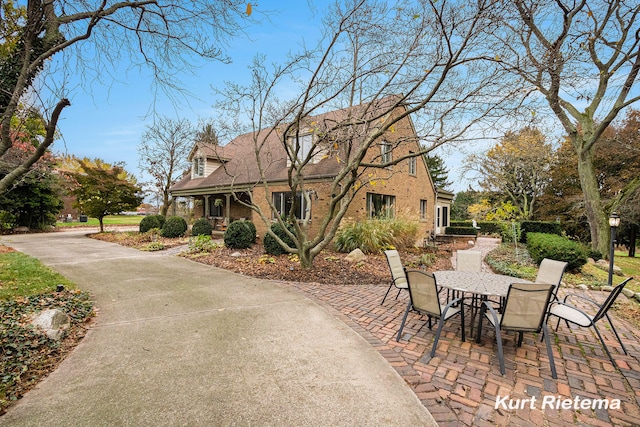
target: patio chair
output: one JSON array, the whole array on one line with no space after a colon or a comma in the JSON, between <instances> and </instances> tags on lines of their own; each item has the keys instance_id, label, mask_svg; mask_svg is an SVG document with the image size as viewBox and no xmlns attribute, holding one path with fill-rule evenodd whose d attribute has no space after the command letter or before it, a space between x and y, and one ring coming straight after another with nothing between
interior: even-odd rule
<instances>
[{"instance_id":1,"label":"patio chair","mask_svg":"<svg viewBox=\"0 0 640 427\"><path fill-rule=\"evenodd\" d=\"M541 261L535 283L555 284L555 288L552 295L552 301L557 301L557 293L564 273L569 263L546 258Z\"/></svg>"},{"instance_id":2,"label":"patio chair","mask_svg":"<svg viewBox=\"0 0 640 427\"><path fill-rule=\"evenodd\" d=\"M456 252L456 271L482 272L482 254L480 251L468 250L460 250Z\"/></svg>"},{"instance_id":3,"label":"patio chair","mask_svg":"<svg viewBox=\"0 0 640 427\"><path fill-rule=\"evenodd\" d=\"M602 304L584 296L573 293L566 295L562 302L556 302L550 307L549 316L554 316L558 317L558 322L555 329L557 331L560 321L563 319L569 328L569 322L582 327L593 327L605 350L614 367L618 367L617 366L596 324L603 318L607 319L625 355L628 354L626 349L623 344L620 337L609 316L608 311L622 291L625 286L632 278L628 278L614 288ZM574 306L567 303L567 300L573 297L578 298L587 302L597 308L597 312L593 315L588 314L582 310Z\"/></svg>"},{"instance_id":4,"label":"patio chair","mask_svg":"<svg viewBox=\"0 0 640 427\"><path fill-rule=\"evenodd\" d=\"M461 298L452 301L445 305L440 303L436 279L433 274L417 270L409 270L407 273L410 300L405 311L396 339L399 342L409 311L413 310L428 316L428 328L432 329L432 318L440 319L431 354L431 358L435 354L435 350L445 321L458 314L461 316L462 340L465 342L464 312Z\"/></svg>"},{"instance_id":5,"label":"patio chair","mask_svg":"<svg viewBox=\"0 0 640 427\"><path fill-rule=\"evenodd\" d=\"M502 313L498 313L487 300L482 303L487 309L484 316L494 325L501 375L505 374L504 356L502 342L501 330L518 332L517 347L521 346L524 332L543 333L547 349L553 379L557 379L557 375L550 340L545 321L554 286L550 284L529 283L525 284L514 283L509 286L508 292L503 306ZM479 330L479 334L483 331Z\"/></svg>"},{"instance_id":6,"label":"patio chair","mask_svg":"<svg viewBox=\"0 0 640 427\"><path fill-rule=\"evenodd\" d=\"M385 301L387 296L393 286L395 286L398 290L397 298L402 290L408 288L406 273L406 270L402 264L399 254L397 250L388 250L384 251L390 270L392 279L388 289L381 303L381 306Z\"/></svg>"}]
</instances>

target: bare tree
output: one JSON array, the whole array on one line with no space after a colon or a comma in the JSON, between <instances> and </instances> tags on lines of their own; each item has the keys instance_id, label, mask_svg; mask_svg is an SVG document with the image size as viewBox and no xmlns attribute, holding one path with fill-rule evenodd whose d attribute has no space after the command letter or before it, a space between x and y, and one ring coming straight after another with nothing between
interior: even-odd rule
<instances>
[{"instance_id":1,"label":"bare tree","mask_svg":"<svg viewBox=\"0 0 640 427\"><path fill-rule=\"evenodd\" d=\"M143 133L141 142L138 147L139 161L139 166L142 171L148 173L153 179L152 185L162 198L162 205L160 209L160 214L166 216L168 210L174 201L169 192L170 188L188 167L187 157L194 143L194 131L189 119L171 119L167 117L161 117Z\"/></svg>"},{"instance_id":2,"label":"bare tree","mask_svg":"<svg viewBox=\"0 0 640 427\"><path fill-rule=\"evenodd\" d=\"M253 83L247 87L230 84L224 91L220 111L230 117L226 128L223 122L216 128L234 133L252 132L255 155L262 178L259 183L269 193L267 174L270 165L261 160L261 151L268 147L266 141L276 135L288 156L288 185L293 193L309 198L311 185L306 178L316 156L328 153L341 167L331 184L328 213L320 220L319 231L313 235L308 234L309 215L302 222L292 221L295 231L289 235L295 243L295 248L273 236L287 251L299 255L302 267L311 267L314 258L334 237L351 201L374 181L387 178L391 167L412 157L418 157L443 144L465 141L478 123L498 120L515 97L500 74L501 69L478 53L490 28L489 12L497 3L490 0L473 2L455 1L400 1L391 6L385 2L350 0L336 3L327 13L324 25L326 32L316 48L308 48L298 55L292 55L287 63L269 67L265 57L257 57L253 66ZM383 136L394 132L396 126L410 116L414 117L416 135L394 137L391 149L413 138L423 143L424 149L387 160L381 154L372 159L367 153L380 152ZM277 208L267 196L271 210L265 213L254 201L248 204L268 225ZM303 135L309 128L317 136L310 147ZM326 111L339 111L319 122L313 119ZM237 126L240 117L245 117L247 126L241 129ZM285 99L280 98L284 93L293 94ZM294 204L288 218L293 218Z\"/></svg>"},{"instance_id":3,"label":"bare tree","mask_svg":"<svg viewBox=\"0 0 640 427\"><path fill-rule=\"evenodd\" d=\"M24 6L3 2L2 13L0 61L0 157L5 155L12 145L12 132L21 132L10 124L22 101L33 103L37 100L44 103L37 108L44 114L46 133L33 154L0 180L0 191L4 192L17 179L39 160L54 141L57 122L63 109L69 106L69 91L65 86L64 76L79 72L87 85L94 79L109 77L114 71L111 65L126 57L131 67L148 66L155 77L153 90L171 90L181 87L175 76L175 70L190 70L194 57L225 59L220 48L226 37L241 31L240 16L250 13L239 2L206 0L182 1L143 0L137 1L93 1L31 0ZM47 71L55 66L67 68Z\"/></svg>"},{"instance_id":4,"label":"bare tree","mask_svg":"<svg viewBox=\"0 0 640 427\"><path fill-rule=\"evenodd\" d=\"M577 166L591 233L592 246L604 254L608 253L609 229L607 218L611 212L624 202L625 196L608 201L602 199L593 160L595 147L600 143L603 132L622 110L639 100L637 89L637 79L640 68L640 26L638 22L639 3L621 0L597 1L583 0L518 0L506 3L507 13L496 18L503 23L492 34L497 42L489 44L491 50L488 55L521 79L524 92L528 93L530 102L540 102L552 111L571 141L578 158ZM634 179L622 192L622 196L633 194L640 184L640 179ZM532 110L539 113L545 111L532 105Z\"/></svg>"}]
</instances>

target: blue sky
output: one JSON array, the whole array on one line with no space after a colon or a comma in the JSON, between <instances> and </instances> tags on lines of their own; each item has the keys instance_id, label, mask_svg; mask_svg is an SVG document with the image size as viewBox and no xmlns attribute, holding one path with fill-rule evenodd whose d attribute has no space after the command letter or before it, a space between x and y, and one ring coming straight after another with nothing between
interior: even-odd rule
<instances>
[{"instance_id":1,"label":"blue sky","mask_svg":"<svg viewBox=\"0 0 640 427\"><path fill-rule=\"evenodd\" d=\"M138 156L137 149L146 125L153 123L150 111L154 105L156 113L174 118L189 118L195 125L199 118L207 119L213 115L213 86L222 87L225 81L246 82L249 77L248 66L257 53L265 54L268 62L278 62L283 60L287 52L298 49L303 40L314 45L319 38L320 20L328 2L324 0L313 2L317 10L313 12L306 1L298 0L284 4L277 0L261 0L253 11L270 10L269 19L250 27L246 35L233 39L226 48L226 53L232 58L232 63L228 64L212 61L200 64L195 76L188 72L179 77L185 90L197 95L178 105L162 93L157 95L151 92L149 78L145 70L126 71L130 64L124 63L118 64L116 80L105 79L103 84L94 82L89 90L77 89L68 95L72 105L64 110L59 123L59 128L62 138L53 145L56 153L72 154L78 157L99 158L110 163L125 162L127 170L141 180L145 180L138 167ZM455 170L462 157L458 152L448 154L440 153L450 169L450 180L455 182L454 191L467 189L467 183L461 181Z\"/></svg>"}]
</instances>

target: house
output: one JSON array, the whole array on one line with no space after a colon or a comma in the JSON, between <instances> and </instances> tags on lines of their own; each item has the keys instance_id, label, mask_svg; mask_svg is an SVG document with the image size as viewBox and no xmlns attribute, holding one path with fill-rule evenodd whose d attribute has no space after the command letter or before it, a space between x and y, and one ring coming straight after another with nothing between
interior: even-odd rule
<instances>
[{"instance_id":1,"label":"house","mask_svg":"<svg viewBox=\"0 0 640 427\"><path fill-rule=\"evenodd\" d=\"M294 199L288 179L288 170L298 166L304 179L304 192L296 193L297 205L296 218L301 221L307 214L309 234L317 233L321 221L328 214L330 201L339 187L331 187L346 163L357 154L363 140L380 129L393 116L402 118L379 136L363 155L363 162L369 165L358 168L358 183L351 189L353 197L343 221L356 221L379 216L402 216L419 223L418 241L435 234L436 228L448 222L450 197L439 198L430 177L423 156L402 158L419 151L420 147L414 126L405 106L393 96L376 102L334 111L297 121L297 126L278 126L240 135L222 147L197 141L188 157L192 169L170 189L172 196L192 198L195 216L209 218L216 228L242 218L254 221L259 235L264 235L273 216L268 202L274 203L279 215L288 212ZM247 205L252 203L266 216L267 224ZM370 165L393 162L395 158L400 159L398 163L382 168L375 168ZM303 168L295 159L309 159Z\"/></svg>"}]
</instances>

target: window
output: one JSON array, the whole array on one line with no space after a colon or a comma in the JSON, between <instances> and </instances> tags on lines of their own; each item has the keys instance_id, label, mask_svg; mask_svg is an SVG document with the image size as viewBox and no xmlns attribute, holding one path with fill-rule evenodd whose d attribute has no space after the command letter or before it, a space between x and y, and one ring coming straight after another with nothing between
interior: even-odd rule
<instances>
[{"instance_id":1,"label":"window","mask_svg":"<svg viewBox=\"0 0 640 427\"><path fill-rule=\"evenodd\" d=\"M417 162L416 157L412 157L408 159L408 174L412 176L416 176L417 172ZM411 155L414 152L410 152Z\"/></svg>"},{"instance_id":2,"label":"window","mask_svg":"<svg viewBox=\"0 0 640 427\"><path fill-rule=\"evenodd\" d=\"M313 149L313 134L309 134L305 135L299 135L297 138L297 143L299 144L298 159L304 161L309 154ZM296 136L291 136L293 137L289 137L288 141L292 151L295 151L296 147ZM311 159L312 164L314 159Z\"/></svg>"},{"instance_id":3,"label":"window","mask_svg":"<svg viewBox=\"0 0 640 427\"><path fill-rule=\"evenodd\" d=\"M196 177L203 177L204 173L205 159L201 157L198 157L193 159L193 176Z\"/></svg>"},{"instance_id":4,"label":"window","mask_svg":"<svg viewBox=\"0 0 640 427\"><path fill-rule=\"evenodd\" d=\"M367 210L369 218L390 218L394 217L395 196L370 193L367 193Z\"/></svg>"},{"instance_id":5,"label":"window","mask_svg":"<svg viewBox=\"0 0 640 427\"><path fill-rule=\"evenodd\" d=\"M447 227L449 226L448 219L449 219L448 212L448 208L447 206L443 206L442 209L442 225L443 227Z\"/></svg>"},{"instance_id":6,"label":"window","mask_svg":"<svg viewBox=\"0 0 640 427\"><path fill-rule=\"evenodd\" d=\"M387 163L392 161L392 146L389 142L383 141L381 145L381 163Z\"/></svg>"},{"instance_id":7,"label":"window","mask_svg":"<svg viewBox=\"0 0 640 427\"><path fill-rule=\"evenodd\" d=\"M420 200L420 220L426 220L427 218L427 200Z\"/></svg>"},{"instance_id":8,"label":"window","mask_svg":"<svg viewBox=\"0 0 640 427\"><path fill-rule=\"evenodd\" d=\"M289 215L291 208L295 201L295 218L302 221L305 217L305 213L309 210L306 201L301 192L297 192L295 199L292 196L293 192L274 192L272 195L273 202L276 208L278 215Z\"/></svg>"},{"instance_id":9,"label":"window","mask_svg":"<svg viewBox=\"0 0 640 427\"><path fill-rule=\"evenodd\" d=\"M209 201L209 215L212 217L222 217L224 216L222 203L218 202L216 204L216 200L218 200L222 201L222 199L218 199L210 198Z\"/></svg>"}]
</instances>

